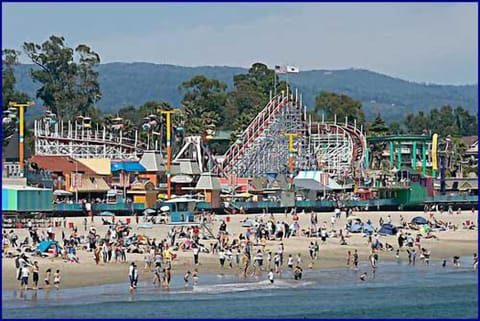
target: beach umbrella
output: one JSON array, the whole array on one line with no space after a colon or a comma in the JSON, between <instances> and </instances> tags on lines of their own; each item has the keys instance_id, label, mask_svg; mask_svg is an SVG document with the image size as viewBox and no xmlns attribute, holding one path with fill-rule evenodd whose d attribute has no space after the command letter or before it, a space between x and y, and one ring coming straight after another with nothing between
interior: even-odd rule
<instances>
[{"instance_id":1,"label":"beach umbrella","mask_svg":"<svg viewBox=\"0 0 480 321\"><path fill-rule=\"evenodd\" d=\"M144 210L143 213L147 215L153 214L157 212L156 211L155 209L148 208Z\"/></svg>"},{"instance_id":2,"label":"beach umbrella","mask_svg":"<svg viewBox=\"0 0 480 321\"><path fill-rule=\"evenodd\" d=\"M107 211L104 211L100 213L100 216L108 216L112 217L110 216L115 216L115 214L111 212Z\"/></svg>"}]
</instances>

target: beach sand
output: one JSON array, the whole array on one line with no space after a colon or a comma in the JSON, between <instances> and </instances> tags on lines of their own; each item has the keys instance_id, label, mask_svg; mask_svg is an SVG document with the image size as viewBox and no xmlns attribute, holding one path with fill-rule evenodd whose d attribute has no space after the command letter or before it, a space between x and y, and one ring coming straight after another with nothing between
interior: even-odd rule
<instances>
[{"instance_id":1,"label":"beach sand","mask_svg":"<svg viewBox=\"0 0 480 321\"><path fill-rule=\"evenodd\" d=\"M128 263L135 261L139 269L139 281L152 279L153 273L144 270L144 254L127 254L127 263L112 263L95 265L93 253L80 250L76 253L80 259L80 263L63 262L60 258L51 259L47 258L31 257L32 261L38 261L40 268L40 283L43 287L44 272L47 268L60 269L62 274L62 282L61 287L78 287L117 283L125 283L128 287ZM451 222L459 226L457 231L438 232L434 233L439 239L422 239L422 246L430 250L432 260L446 259L450 265L454 255L463 256L471 256L478 251L478 230L463 230L461 224L466 220L478 222L478 213L473 214L469 211L464 210L462 214L434 214L438 219ZM340 246L338 238L328 238L326 243L322 244L321 240L317 239L320 245L319 259L313 262L313 269L344 267L348 250L358 249L360 262L366 262L369 254L367 239L356 233L347 239L348 245ZM207 254L201 253L199 257L200 265L198 267L200 282L202 273L207 274L242 274L234 262L234 268L220 268L217 254ZM305 269L310 261L308 251L308 244L316 238L296 237L283 240L285 248L284 258L291 254L296 258L297 253L301 253ZM376 228L381 216L386 222L387 214L391 215L394 225L400 225L400 214L407 221L416 216L429 217L422 212L360 212L353 213L366 221L369 217ZM18 288L19 284L15 277L15 264L13 258L2 258L2 289L7 290ZM138 229L134 218L130 217L133 229L133 233L140 234L159 240L167 238L167 234L172 226L163 224L155 224L152 229ZM187 270L194 270L192 251L178 251L173 264L173 274L183 274ZM252 218L263 214L229 215L230 220L227 224L227 229L235 237L246 232L246 228L241 227L240 221L247 217ZM83 217L67 218L67 222L73 222L77 227L80 235L85 234L83 224ZM395 260L395 252L384 251L379 253L379 265L383 261ZM101 236L105 235L107 227L101 224L101 218L96 216L93 225ZM299 214L300 228L307 228L310 224L310 215L307 211L305 215ZM333 213L318 213L319 226L325 221L330 230L330 219ZM383 243L387 242L397 248L397 236L381 236L380 239ZM275 253L281 241L267 241L266 251L271 250ZM292 222L292 216L283 214L274 214L275 220ZM216 215L217 220L213 225L212 232L217 233L220 223L227 216ZM346 219L342 212L342 218L335 223L334 229L344 229ZM15 229L20 241L27 237L27 229ZM54 231L58 240L62 233L62 227L55 227ZM400 256L403 262L407 261L407 254L402 252ZM210 244L210 240L202 240L202 244ZM70 235L71 230L65 229L65 235ZM127 217L116 217L124 222ZM282 269L286 269L286 258ZM92 225L88 218L88 228ZM268 221L269 214L263 220ZM417 231L411 231L414 236Z\"/></svg>"}]
</instances>

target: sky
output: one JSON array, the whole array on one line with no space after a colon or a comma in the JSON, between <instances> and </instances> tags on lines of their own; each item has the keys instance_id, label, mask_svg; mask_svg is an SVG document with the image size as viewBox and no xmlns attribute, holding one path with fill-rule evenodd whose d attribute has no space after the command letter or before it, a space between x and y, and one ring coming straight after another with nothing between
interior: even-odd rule
<instances>
[{"instance_id":1,"label":"sky","mask_svg":"<svg viewBox=\"0 0 480 321\"><path fill-rule=\"evenodd\" d=\"M21 49L23 42L43 43L52 34L64 36L69 47L85 43L100 55L102 62L145 62L191 66L229 66L248 67L255 62L262 62L271 67L278 65L294 65L302 70L363 68L411 81L441 84L476 84L478 76L478 9L476 3L400 3L396 4L310 3L169 3L2 3L2 48ZM23 54L22 61L27 62Z\"/></svg>"}]
</instances>

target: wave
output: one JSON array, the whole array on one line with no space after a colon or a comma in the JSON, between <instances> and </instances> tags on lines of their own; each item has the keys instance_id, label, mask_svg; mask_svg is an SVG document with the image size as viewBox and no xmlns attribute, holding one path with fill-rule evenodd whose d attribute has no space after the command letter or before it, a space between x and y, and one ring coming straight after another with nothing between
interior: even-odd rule
<instances>
[{"instance_id":1,"label":"wave","mask_svg":"<svg viewBox=\"0 0 480 321\"><path fill-rule=\"evenodd\" d=\"M193 293L202 293L215 294L224 293L239 292L252 291L260 289L279 289L296 288L303 287L314 284L314 282L308 281L302 281L288 280L276 279L273 284L268 280L264 280L257 282L249 282L227 283L220 284L206 285L195 286L193 289Z\"/></svg>"}]
</instances>

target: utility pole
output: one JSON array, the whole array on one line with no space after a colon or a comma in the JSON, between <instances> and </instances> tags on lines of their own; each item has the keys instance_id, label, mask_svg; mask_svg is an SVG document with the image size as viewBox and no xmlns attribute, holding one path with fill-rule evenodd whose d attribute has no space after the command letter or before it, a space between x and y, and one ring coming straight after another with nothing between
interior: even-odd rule
<instances>
[{"instance_id":1,"label":"utility pole","mask_svg":"<svg viewBox=\"0 0 480 321\"><path fill-rule=\"evenodd\" d=\"M15 102L10 102L9 105L10 107L14 107L19 109L19 116L20 120L19 129L19 161L20 173L20 177L24 178L24 113L25 109L34 105L34 102L19 103Z\"/></svg>"},{"instance_id":2,"label":"utility pole","mask_svg":"<svg viewBox=\"0 0 480 321\"><path fill-rule=\"evenodd\" d=\"M166 115L166 129L167 151L167 166L166 170L167 180L167 200L171 199L171 157L172 159L171 150L171 115L178 112L180 110L174 110L176 109L165 111L167 110L163 110L159 109L157 111L161 113Z\"/></svg>"}]
</instances>

